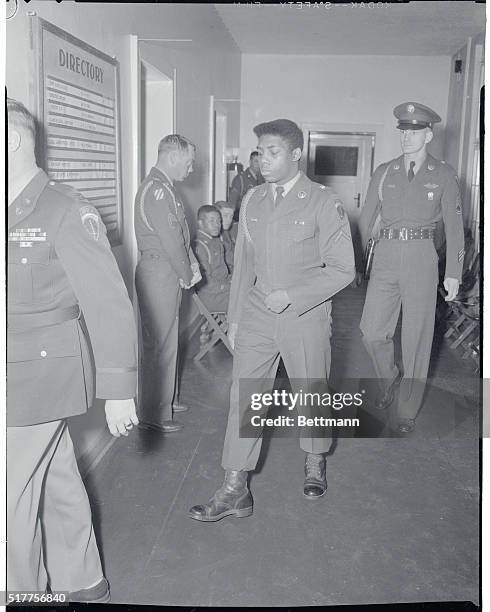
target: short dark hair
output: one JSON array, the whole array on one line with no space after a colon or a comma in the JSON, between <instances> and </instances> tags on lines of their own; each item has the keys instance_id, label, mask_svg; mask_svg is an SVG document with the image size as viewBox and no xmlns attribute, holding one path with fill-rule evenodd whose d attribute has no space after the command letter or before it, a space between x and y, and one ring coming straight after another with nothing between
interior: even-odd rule
<instances>
[{"instance_id":1,"label":"short dark hair","mask_svg":"<svg viewBox=\"0 0 490 612\"><path fill-rule=\"evenodd\" d=\"M34 118L32 115L23 104L12 98L7 98L7 103L8 121L14 125L21 128L25 131L29 131L34 141L36 137L36 126Z\"/></svg>"},{"instance_id":2,"label":"short dark hair","mask_svg":"<svg viewBox=\"0 0 490 612\"><path fill-rule=\"evenodd\" d=\"M220 214L219 210L216 206L212 205L203 205L198 209L197 216L198 220L202 220L205 216L206 215L214 212Z\"/></svg>"},{"instance_id":3,"label":"short dark hair","mask_svg":"<svg viewBox=\"0 0 490 612\"><path fill-rule=\"evenodd\" d=\"M254 150L256 151L252 151L249 158L251 161L255 156L256 158L259 154L258 151Z\"/></svg>"},{"instance_id":4,"label":"short dark hair","mask_svg":"<svg viewBox=\"0 0 490 612\"><path fill-rule=\"evenodd\" d=\"M304 142L303 133L296 123L287 119L279 119L259 124L253 128L255 135L259 138L264 135L272 135L281 137L285 141L287 142L291 150L298 148L302 151L303 150Z\"/></svg>"},{"instance_id":5,"label":"short dark hair","mask_svg":"<svg viewBox=\"0 0 490 612\"><path fill-rule=\"evenodd\" d=\"M186 152L190 148L196 149L194 144L188 139L178 134L171 134L164 137L160 142L158 148L158 154L165 152L169 152L173 150L177 150L182 152Z\"/></svg>"},{"instance_id":6,"label":"short dark hair","mask_svg":"<svg viewBox=\"0 0 490 612\"><path fill-rule=\"evenodd\" d=\"M230 209L234 210L235 208L233 204L227 201L217 201L213 206L220 210L225 209Z\"/></svg>"}]
</instances>

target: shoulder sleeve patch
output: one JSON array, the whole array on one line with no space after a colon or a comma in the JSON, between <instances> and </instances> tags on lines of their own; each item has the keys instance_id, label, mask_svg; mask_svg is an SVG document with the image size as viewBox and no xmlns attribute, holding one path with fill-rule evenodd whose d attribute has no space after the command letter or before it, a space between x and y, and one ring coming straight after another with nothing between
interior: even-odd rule
<instances>
[{"instance_id":1,"label":"shoulder sleeve patch","mask_svg":"<svg viewBox=\"0 0 490 612\"><path fill-rule=\"evenodd\" d=\"M86 232L88 233L89 237L95 241L98 241L100 234L100 226L101 220L98 212L94 207L90 205L85 205L87 206L82 206L79 210L82 225Z\"/></svg>"},{"instance_id":2,"label":"shoulder sleeve patch","mask_svg":"<svg viewBox=\"0 0 490 612\"><path fill-rule=\"evenodd\" d=\"M338 214L341 220L344 220L345 216L345 211L340 200L336 199L334 203Z\"/></svg>"},{"instance_id":3,"label":"shoulder sleeve patch","mask_svg":"<svg viewBox=\"0 0 490 612\"><path fill-rule=\"evenodd\" d=\"M177 217L172 213L169 213L168 216L168 223L171 229L175 229L174 230L178 228L179 224Z\"/></svg>"}]
</instances>

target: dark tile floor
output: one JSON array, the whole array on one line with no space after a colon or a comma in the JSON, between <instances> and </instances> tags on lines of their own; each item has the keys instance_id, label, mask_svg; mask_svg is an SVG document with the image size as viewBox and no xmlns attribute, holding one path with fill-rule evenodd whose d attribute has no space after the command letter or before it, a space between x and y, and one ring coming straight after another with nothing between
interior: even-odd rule
<instances>
[{"instance_id":1,"label":"dark tile floor","mask_svg":"<svg viewBox=\"0 0 490 612\"><path fill-rule=\"evenodd\" d=\"M329 491L324 499L311 502L302 497L303 455L294 439L274 438L266 441L260 467L251 482L255 503L254 515L244 520L229 519L213 524L201 524L186 517L188 507L208 499L222 480L220 461L228 404L232 360L221 344L196 365L191 358L197 347L191 343L184 364L180 398L192 408L178 417L186 426L182 432L165 436L137 430L127 439L119 439L87 479L96 527L114 603L196 606L291 606L424 601L478 601L479 543L479 467L477 381L470 365L449 349L438 330L434 344L433 383L411 439L340 439L328 462ZM362 345L358 326L365 290L348 288L335 299L332 379L349 378L360 380L372 376L371 366Z\"/></svg>"}]
</instances>

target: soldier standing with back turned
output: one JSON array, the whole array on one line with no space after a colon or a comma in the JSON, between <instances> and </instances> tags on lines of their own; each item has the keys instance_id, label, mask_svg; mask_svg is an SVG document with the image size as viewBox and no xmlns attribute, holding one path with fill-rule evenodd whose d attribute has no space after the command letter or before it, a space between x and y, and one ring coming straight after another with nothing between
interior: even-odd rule
<instances>
[{"instance_id":1,"label":"soldier standing with back turned","mask_svg":"<svg viewBox=\"0 0 490 612\"><path fill-rule=\"evenodd\" d=\"M384 393L376 405L380 409L385 409L393 402L397 385L399 387L398 414L398 430L402 433L409 433L414 429L416 416L422 403L429 363L433 338L438 279L438 259L434 244L435 227L439 220L443 219L446 236L446 265L444 285L447 294L446 301L454 300L458 292L464 256L464 235L460 192L454 168L428 154L427 147L433 137L432 125L442 119L431 109L417 102L406 102L395 108L403 155L379 166L373 175L359 222L362 243L366 245L379 212L381 219L380 239L377 244L360 327L363 334L363 341L373 362L377 377L383 381ZM402 337L403 377L395 363L393 339L401 307L403 312Z\"/></svg>"},{"instance_id":2,"label":"soldier standing with back turned","mask_svg":"<svg viewBox=\"0 0 490 612\"><path fill-rule=\"evenodd\" d=\"M190 235L182 203L173 183L184 180L191 172L195 156L195 146L185 138L177 134L165 136L159 144L157 162L142 183L137 193L135 203L135 231L141 258L136 268L135 281L141 317L143 340L143 369L142 400L140 408L140 426L163 434L180 430L183 426L173 419L173 412L183 412L188 408L176 402L178 380L177 365L179 318L182 289L188 289L201 280L198 263L190 246Z\"/></svg>"}]
</instances>

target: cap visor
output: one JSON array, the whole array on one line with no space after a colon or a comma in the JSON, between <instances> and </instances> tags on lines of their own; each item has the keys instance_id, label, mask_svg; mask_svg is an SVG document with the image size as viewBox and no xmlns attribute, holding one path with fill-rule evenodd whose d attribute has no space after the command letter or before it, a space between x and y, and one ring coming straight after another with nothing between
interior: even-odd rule
<instances>
[{"instance_id":1,"label":"cap visor","mask_svg":"<svg viewBox=\"0 0 490 612\"><path fill-rule=\"evenodd\" d=\"M400 122L397 127L397 129L404 130L419 130L424 129L427 127L431 127L427 124L422 124L406 123L402 123Z\"/></svg>"}]
</instances>

